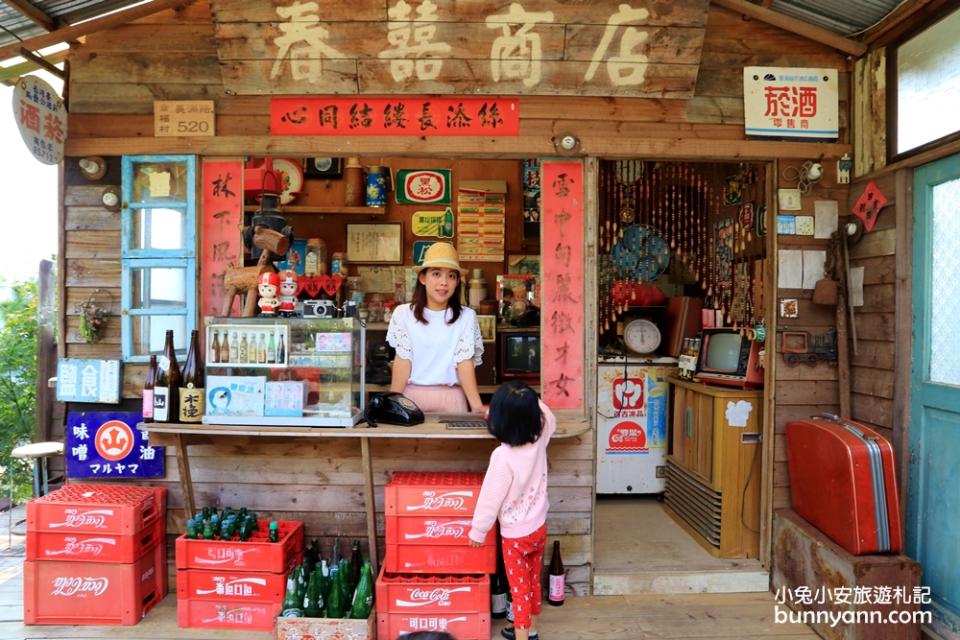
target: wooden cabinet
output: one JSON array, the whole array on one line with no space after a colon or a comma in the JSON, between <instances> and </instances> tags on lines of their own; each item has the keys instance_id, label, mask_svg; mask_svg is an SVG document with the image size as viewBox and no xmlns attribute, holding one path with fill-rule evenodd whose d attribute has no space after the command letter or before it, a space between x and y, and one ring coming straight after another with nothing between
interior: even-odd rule
<instances>
[{"instance_id":1,"label":"wooden cabinet","mask_svg":"<svg viewBox=\"0 0 960 640\"><path fill-rule=\"evenodd\" d=\"M667 461L666 501L668 512L710 552L719 557L738 558L742 557L757 558L759 549L759 503L761 476L762 391L725 388L669 378L673 395L672 446Z\"/></svg>"}]
</instances>

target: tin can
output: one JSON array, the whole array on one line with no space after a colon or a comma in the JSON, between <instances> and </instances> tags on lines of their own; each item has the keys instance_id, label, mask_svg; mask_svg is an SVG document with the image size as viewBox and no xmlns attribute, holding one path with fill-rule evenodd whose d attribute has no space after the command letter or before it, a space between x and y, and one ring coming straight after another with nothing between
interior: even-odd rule
<instances>
[{"instance_id":1,"label":"tin can","mask_svg":"<svg viewBox=\"0 0 960 640\"><path fill-rule=\"evenodd\" d=\"M366 184L366 206L373 207L380 207L386 205L387 192L386 183L386 172L384 167L375 165L367 167Z\"/></svg>"},{"instance_id":2,"label":"tin can","mask_svg":"<svg viewBox=\"0 0 960 640\"><path fill-rule=\"evenodd\" d=\"M335 275L338 274L343 275L345 261L345 256L344 252L338 252L333 253L331 260L331 275Z\"/></svg>"}]
</instances>

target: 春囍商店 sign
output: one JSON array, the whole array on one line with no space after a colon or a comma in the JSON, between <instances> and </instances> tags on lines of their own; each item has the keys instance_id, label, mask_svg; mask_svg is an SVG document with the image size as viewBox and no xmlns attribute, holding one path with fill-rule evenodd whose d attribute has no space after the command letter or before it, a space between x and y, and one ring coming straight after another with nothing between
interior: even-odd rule
<instances>
[{"instance_id":1,"label":"\u6625\u56cd\u5546\u5e97 sign","mask_svg":"<svg viewBox=\"0 0 960 640\"><path fill-rule=\"evenodd\" d=\"M838 73L837 69L812 68L744 67L744 99L745 131L746 137L803 138L821 140L829 140L838 138Z\"/></svg>"}]
</instances>

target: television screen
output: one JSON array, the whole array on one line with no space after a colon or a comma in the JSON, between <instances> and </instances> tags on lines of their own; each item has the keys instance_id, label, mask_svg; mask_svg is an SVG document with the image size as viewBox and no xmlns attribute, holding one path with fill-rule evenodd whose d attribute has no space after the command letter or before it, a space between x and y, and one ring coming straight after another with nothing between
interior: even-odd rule
<instances>
[{"instance_id":1,"label":"television screen","mask_svg":"<svg viewBox=\"0 0 960 640\"><path fill-rule=\"evenodd\" d=\"M719 332L710 334L706 347L707 351L703 363L703 368L708 371L722 373L737 374L743 337L737 332Z\"/></svg>"},{"instance_id":2,"label":"television screen","mask_svg":"<svg viewBox=\"0 0 960 640\"><path fill-rule=\"evenodd\" d=\"M540 350L539 335L504 335L504 349L502 366L504 373L540 372Z\"/></svg>"}]
</instances>

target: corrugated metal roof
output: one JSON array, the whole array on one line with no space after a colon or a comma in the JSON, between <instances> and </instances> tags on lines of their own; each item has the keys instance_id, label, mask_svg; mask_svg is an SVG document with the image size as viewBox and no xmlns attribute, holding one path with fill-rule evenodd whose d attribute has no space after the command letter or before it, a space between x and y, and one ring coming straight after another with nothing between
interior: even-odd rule
<instances>
[{"instance_id":1,"label":"corrugated metal roof","mask_svg":"<svg viewBox=\"0 0 960 640\"><path fill-rule=\"evenodd\" d=\"M774 0L769 9L843 35L853 35L861 32L878 22L900 4L902 0Z\"/></svg>"},{"instance_id":2,"label":"corrugated metal roof","mask_svg":"<svg viewBox=\"0 0 960 640\"><path fill-rule=\"evenodd\" d=\"M40 11L49 17L59 27L66 27L91 18L97 17L121 8L138 4L143 0L27 0ZM5 2L0 2L0 46L4 46L47 33L47 30L40 26Z\"/></svg>"}]
</instances>

